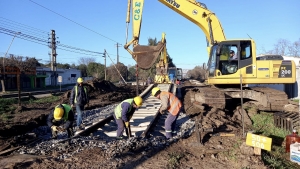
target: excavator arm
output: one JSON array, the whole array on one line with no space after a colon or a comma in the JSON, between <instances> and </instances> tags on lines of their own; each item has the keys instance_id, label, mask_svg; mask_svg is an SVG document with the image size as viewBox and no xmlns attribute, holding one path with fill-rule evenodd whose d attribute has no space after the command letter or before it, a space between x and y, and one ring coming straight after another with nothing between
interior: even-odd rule
<instances>
[{"instance_id":1,"label":"excavator arm","mask_svg":"<svg viewBox=\"0 0 300 169\"><path fill-rule=\"evenodd\" d=\"M195 0L157 0L160 2L187 19L194 23L201 28L205 35L207 40L207 48L209 54L210 50L210 47L216 42L218 42L226 40L225 33L224 35L223 29L220 22L214 13L207 9L206 5Z\"/></svg>"},{"instance_id":2,"label":"excavator arm","mask_svg":"<svg viewBox=\"0 0 300 169\"><path fill-rule=\"evenodd\" d=\"M153 65L160 53L165 47L166 46L164 42L162 41L158 42L157 46L153 46L139 45L139 39L141 27L143 10L144 0L128 0L127 13L126 24L127 22L127 33L129 25L130 21L130 11L132 7L132 22L133 38L129 42L124 45L124 48L131 54L133 58L137 63L138 66L143 69L149 69ZM133 47L133 51L128 48L131 44Z\"/></svg>"}]
</instances>

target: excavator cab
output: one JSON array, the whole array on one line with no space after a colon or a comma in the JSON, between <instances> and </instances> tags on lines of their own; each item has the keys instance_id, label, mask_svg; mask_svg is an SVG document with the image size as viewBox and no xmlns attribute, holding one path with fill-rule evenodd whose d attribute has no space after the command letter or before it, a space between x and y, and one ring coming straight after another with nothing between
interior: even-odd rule
<instances>
[{"instance_id":1,"label":"excavator cab","mask_svg":"<svg viewBox=\"0 0 300 169\"><path fill-rule=\"evenodd\" d=\"M208 64L208 84L240 84L242 79L242 83L249 84L263 84L261 83L270 84L277 84L295 83L295 63L291 61L280 60L270 56L268 60L260 60L256 57L255 48L255 44L254 40L250 39L248 40L227 40L214 44L211 49L210 56ZM236 59L230 59L230 51L235 50Z\"/></svg>"}]
</instances>

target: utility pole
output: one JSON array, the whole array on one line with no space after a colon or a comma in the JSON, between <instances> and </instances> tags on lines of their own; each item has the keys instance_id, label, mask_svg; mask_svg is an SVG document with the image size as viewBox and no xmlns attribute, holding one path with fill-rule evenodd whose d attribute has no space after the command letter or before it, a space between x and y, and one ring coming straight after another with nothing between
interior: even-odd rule
<instances>
[{"instance_id":1,"label":"utility pole","mask_svg":"<svg viewBox=\"0 0 300 169\"><path fill-rule=\"evenodd\" d=\"M117 65L119 62L119 52L118 48L121 47L122 44L117 43L116 45L117 49Z\"/></svg>"},{"instance_id":2,"label":"utility pole","mask_svg":"<svg viewBox=\"0 0 300 169\"><path fill-rule=\"evenodd\" d=\"M51 77L52 75L51 85L57 86L56 85L56 79L57 77L56 72L57 68L56 57L57 56L56 49L56 43L55 30L51 30L51 40L50 44L51 43L50 47L52 52L51 67L52 74Z\"/></svg>"},{"instance_id":3,"label":"utility pole","mask_svg":"<svg viewBox=\"0 0 300 169\"><path fill-rule=\"evenodd\" d=\"M106 79L106 51L105 49L102 57L104 57L104 63L105 61L104 65L105 63L105 68L104 72L105 76L105 81Z\"/></svg>"},{"instance_id":4,"label":"utility pole","mask_svg":"<svg viewBox=\"0 0 300 169\"><path fill-rule=\"evenodd\" d=\"M5 59L8 52L16 36L22 32L16 32L14 35L12 40L4 56L3 57L3 76L1 81L2 87L2 92L5 93L5 76L6 78L5 73Z\"/></svg>"}]
</instances>

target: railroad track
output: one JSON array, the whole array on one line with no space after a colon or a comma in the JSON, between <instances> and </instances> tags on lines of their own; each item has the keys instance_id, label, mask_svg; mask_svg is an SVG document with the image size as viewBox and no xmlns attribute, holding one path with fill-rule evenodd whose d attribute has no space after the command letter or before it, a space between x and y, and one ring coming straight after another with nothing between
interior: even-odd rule
<instances>
[{"instance_id":1,"label":"railroad track","mask_svg":"<svg viewBox=\"0 0 300 169\"><path fill-rule=\"evenodd\" d=\"M151 89L154 87L151 85L142 93L140 95L143 99L143 105L138 109L135 112L130 120L131 134L135 137L147 137L151 128L152 128L155 122L159 116L160 100L152 96L151 95ZM75 135L87 135L91 133L94 136L98 136L106 140L111 140L115 139L116 135L117 126L111 113L111 116L99 120L95 123L91 125L86 126L85 130L75 133ZM163 91L169 91L173 88L171 84L158 84L157 86ZM175 90L176 93L176 87ZM160 133L163 134L165 133Z\"/></svg>"},{"instance_id":2,"label":"railroad track","mask_svg":"<svg viewBox=\"0 0 300 169\"><path fill-rule=\"evenodd\" d=\"M144 92L140 94L144 101L142 106L135 112L130 122L132 134L134 137L122 140L116 140L116 134L117 126L112 115L114 109L117 104L111 105L101 108L85 111L83 115L83 121L86 126L84 130L75 133L75 136L69 139L66 138L67 134L64 132L58 133L58 140L52 140L49 127L45 126L39 127L32 132L36 134L37 141L33 144L21 146L17 149L10 150L19 154L44 155L50 155L54 152L60 152L61 156L57 158L66 158L81 150L78 147L106 147L107 151L110 144L118 144L119 141L128 146L132 141L148 139L153 139L151 144L157 145L164 144L168 144L165 139L164 121L167 115L161 115L158 111L160 107L160 100L152 96L151 95L151 90L155 85L150 85ZM178 118L177 123L178 126L183 124L188 125L189 130L184 130L184 132L179 132L178 136L190 135L193 130L194 122L188 123L189 118L183 114ZM169 84L158 84L157 86L163 91L169 91L176 93L177 86ZM110 151L111 156L121 150ZM68 145L76 145L68 148L65 147L66 143ZM6 149L6 153L10 153Z\"/></svg>"}]
</instances>

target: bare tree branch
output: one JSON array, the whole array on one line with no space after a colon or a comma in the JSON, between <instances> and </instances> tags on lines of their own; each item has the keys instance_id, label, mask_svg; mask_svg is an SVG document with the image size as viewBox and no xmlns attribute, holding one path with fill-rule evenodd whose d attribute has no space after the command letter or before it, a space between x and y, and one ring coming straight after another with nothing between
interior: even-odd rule
<instances>
[{"instance_id":1,"label":"bare tree branch","mask_svg":"<svg viewBox=\"0 0 300 169\"><path fill-rule=\"evenodd\" d=\"M89 63L93 62L96 62L96 59L93 57L80 57L78 61L79 65L82 64L86 65L86 67Z\"/></svg>"}]
</instances>

